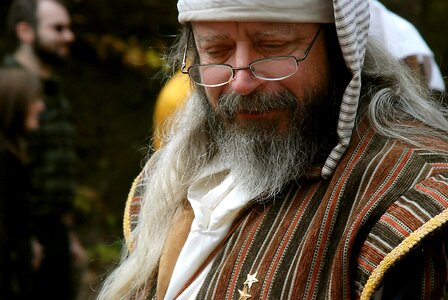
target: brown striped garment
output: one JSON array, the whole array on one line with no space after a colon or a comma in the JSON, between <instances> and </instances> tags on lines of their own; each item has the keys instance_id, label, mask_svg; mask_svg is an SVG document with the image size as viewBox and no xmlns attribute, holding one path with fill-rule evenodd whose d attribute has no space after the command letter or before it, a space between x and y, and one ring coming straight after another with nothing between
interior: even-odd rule
<instances>
[{"instance_id":1,"label":"brown striped garment","mask_svg":"<svg viewBox=\"0 0 448 300\"><path fill-rule=\"evenodd\" d=\"M438 141L430 141L427 147L416 147L377 135L365 119L357 129L348 148L331 178L325 180L318 176L290 184L282 195L268 202L254 204L246 209L241 222L213 259L213 265L196 299L344 299L359 298L369 279L382 263L390 261L375 279L363 296L366 300L379 289L384 300L399 296L403 299L437 299L443 297L447 287L448 215L448 144Z\"/></svg>"}]
</instances>

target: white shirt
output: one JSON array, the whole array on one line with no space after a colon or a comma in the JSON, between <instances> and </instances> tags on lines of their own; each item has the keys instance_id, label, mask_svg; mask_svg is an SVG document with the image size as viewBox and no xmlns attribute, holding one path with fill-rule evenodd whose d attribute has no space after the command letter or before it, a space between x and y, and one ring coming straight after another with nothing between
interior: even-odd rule
<instances>
[{"instance_id":1,"label":"white shirt","mask_svg":"<svg viewBox=\"0 0 448 300\"><path fill-rule=\"evenodd\" d=\"M240 188L227 168L216 166L212 166L203 172L201 176L192 184L188 190L187 198L190 203L194 213L194 217L189 234L178 258L164 299L169 300L173 299L196 271L225 237L242 208L248 203L250 199ZM178 299L189 299L194 298L201 286L212 264L209 263L187 289L185 289Z\"/></svg>"}]
</instances>

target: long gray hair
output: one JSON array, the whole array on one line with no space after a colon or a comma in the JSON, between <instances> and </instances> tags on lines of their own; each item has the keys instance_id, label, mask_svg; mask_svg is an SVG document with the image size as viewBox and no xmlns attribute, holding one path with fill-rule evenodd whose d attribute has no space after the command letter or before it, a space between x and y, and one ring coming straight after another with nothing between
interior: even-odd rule
<instances>
[{"instance_id":1,"label":"long gray hair","mask_svg":"<svg viewBox=\"0 0 448 300\"><path fill-rule=\"evenodd\" d=\"M184 109L175 115L172 127L162 148L149 159L144 168L143 183L145 187L144 198L139 217L139 221L131 237L134 246L131 252L125 247L120 265L106 278L98 299L114 299L143 298L148 284L153 284L163 246L174 216L183 209L187 189L196 176L211 160L217 152L216 146L211 141L207 129L207 118L203 103L204 99L195 92ZM415 144L419 144L419 136L433 136L443 139L448 139L448 129L447 112L438 101L431 100L429 93L418 80L413 77L409 70L398 62L380 46L371 40L368 44L363 72L363 87L360 102L360 114L367 113L372 124L380 134ZM189 28L185 28L170 56L170 64L178 66L180 51L185 43ZM416 121L421 124L415 127ZM196 60L194 55L191 59Z\"/></svg>"},{"instance_id":2,"label":"long gray hair","mask_svg":"<svg viewBox=\"0 0 448 300\"><path fill-rule=\"evenodd\" d=\"M447 140L448 122L448 110L442 103L442 99L435 98L422 80L413 74L405 63L396 61L376 40L369 40L363 70L363 85L360 102L361 107L366 108L370 121L379 133L385 136L398 139L414 145L419 145L422 137L432 137ZM358 116L363 114L358 112Z\"/></svg>"}]
</instances>

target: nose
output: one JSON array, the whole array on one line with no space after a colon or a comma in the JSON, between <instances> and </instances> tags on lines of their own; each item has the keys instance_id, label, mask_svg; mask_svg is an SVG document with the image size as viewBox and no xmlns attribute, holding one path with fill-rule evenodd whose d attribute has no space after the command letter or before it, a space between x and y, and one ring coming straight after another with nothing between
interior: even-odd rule
<instances>
[{"instance_id":1,"label":"nose","mask_svg":"<svg viewBox=\"0 0 448 300\"><path fill-rule=\"evenodd\" d=\"M231 89L236 93L242 95L249 95L261 84L261 80L257 78L253 75L248 67L244 67L240 68L234 68L234 77L230 84Z\"/></svg>"},{"instance_id":2,"label":"nose","mask_svg":"<svg viewBox=\"0 0 448 300\"><path fill-rule=\"evenodd\" d=\"M232 91L238 94L243 95L248 95L252 93L262 82L262 81L254 76L251 72L249 68L249 64L255 59L257 55L252 46L249 42L245 41L241 41L236 43L235 55L233 61L235 67L234 70L234 76L229 86Z\"/></svg>"},{"instance_id":3,"label":"nose","mask_svg":"<svg viewBox=\"0 0 448 300\"><path fill-rule=\"evenodd\" d=\"M75 36L72 30L68 29L66 30L65 30L63 34L64 34L64 38L66 42L71 43L75 40Z\"/></svg>"}]
</instances>

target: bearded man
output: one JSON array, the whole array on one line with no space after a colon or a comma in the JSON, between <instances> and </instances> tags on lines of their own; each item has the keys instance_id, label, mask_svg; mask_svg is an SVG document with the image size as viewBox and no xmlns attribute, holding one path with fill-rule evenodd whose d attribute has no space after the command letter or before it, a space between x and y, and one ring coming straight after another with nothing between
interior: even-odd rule
<instances>
[{"instance_id":1,"label":"bearded man","mask_svg":"<svg viewBox=\"0 0 448 300\"><path fill-rule=\"evenodd\" d=\"M171 133L149 160L132 188L125 214L125 234L127 245L122 262L104 283L98 299L345 299L442 298L446 293L447 280L448 202L448 169L447 112L429 97L429 92L389 53L374 41L367 42L369 26L369 0L287 0L281 1L179 0L179 21L185 26L172 53L171 64L189 75L194 84L191 96L175 117Z\"/></svg>"},{"instance_id":2,"label":"bearded man","mask_svg":"<svg viewBox=\"0 0 448 300\"><path fill-rule=\"evenodd\" d=\"M70 229L73 225L72 211L76 185L76 156L74 148L74 138L75 132L69 103L62 93L60 84L56 74L56 67L60 66L70 57L70 46L75 38L71 28L71 21L67 9L61 2L54 0L14 0L11 5L8 16L8 29L17 42L17 47L13 54L5 57L4 64L26 69L40 78L44 89L44 100L46 108L41 117L41 128L27 137L31 186L30 196L33 233L42 245L44 255L42 263L36 274L34 282L35 290L33 294L36 298L59 299L73 299L77 289L72 283L73 278L72 260L76 259L79 263L84 260L84 251L75 233Z\"/></svg>"}]
</instances>

